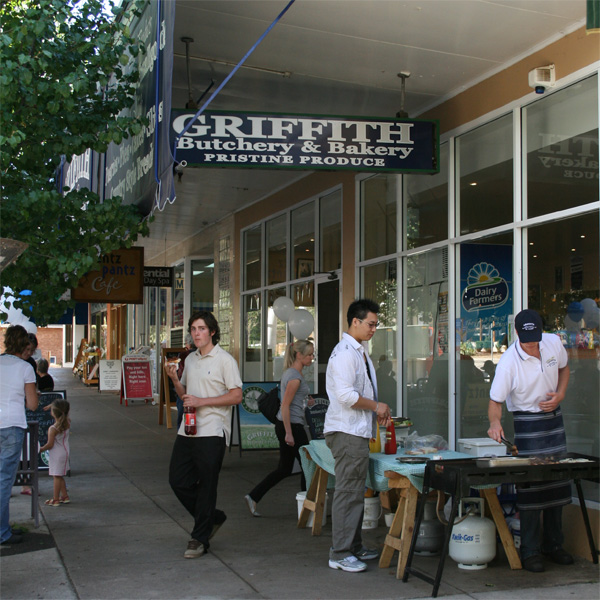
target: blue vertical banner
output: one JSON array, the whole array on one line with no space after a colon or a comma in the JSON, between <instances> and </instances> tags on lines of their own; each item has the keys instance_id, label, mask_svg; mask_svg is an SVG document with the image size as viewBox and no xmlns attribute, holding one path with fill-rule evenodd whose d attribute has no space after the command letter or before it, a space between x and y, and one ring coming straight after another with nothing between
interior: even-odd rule
<instances>
[{"instance_id":1,"label":"blue vertical banner","mask_svg":"<svg viewBox=\"0 0 600 600\"><path fill-rule=\"evenodd\" d=\"M457 334L460 334L461 342L472 338L476 332L488 333L493 330L497 341L508 333L508 316L513 313L513 289L512 246L492 244L462 244L460 258L461 318L457 325Z\"/></svg>"},{"instance_id":2,"label":"blue vertical banner","mask_svg":"<svg viewBox=\"0 0 600 600\"><path fill-rule=\"evenodd\" d=\"M159 0L148 3L142 15L132 28L134 36L144 44L146 51L139 54L136 60L140 76L134 109L136 114L147 118L148 123L138 135L124 140L118 145L112 143L106 151L105 181L105 197L122 196L125 204L136 204L145 216L156 206L163 208L167 201L174 201L173 164L169 143L173 57L173 32L175 13L175 2L168 0Z\"/></svg>"}]
</instances>

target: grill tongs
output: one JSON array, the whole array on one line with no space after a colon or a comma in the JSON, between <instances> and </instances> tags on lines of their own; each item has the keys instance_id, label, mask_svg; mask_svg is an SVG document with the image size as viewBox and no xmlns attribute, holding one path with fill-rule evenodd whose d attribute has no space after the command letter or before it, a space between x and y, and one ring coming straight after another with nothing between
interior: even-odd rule
<instances>
[{"instance_id":1,"label":"grill tongs","mask_svg":"<svg viewBox=\"0 0 600 600\"><path fill-rule=\"evenodd\" d=\"M517 446L510 441L503 437L501 437L501 442L507 447L510 452L512 456L516 457L518 455L518 451Z\"/></svg>"}]
</instances>

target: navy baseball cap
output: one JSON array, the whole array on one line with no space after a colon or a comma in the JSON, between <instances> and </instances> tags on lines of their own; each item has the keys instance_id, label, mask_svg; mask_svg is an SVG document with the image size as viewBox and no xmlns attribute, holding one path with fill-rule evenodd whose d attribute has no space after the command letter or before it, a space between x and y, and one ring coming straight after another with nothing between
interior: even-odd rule
<instances>
[{"instance_id":1,"label":"navy baseball cap","mask_svg":"<svg viewBox=\"0 0 600 600\"><path fill-rule=\"evenodd\" d=\"M519 338L520 342L525 343L534 342L538 342L542 340L543 323L539 314L535 310L526 309L516 314L514 322L516 331Z\"/></svg>"}]
</instances>

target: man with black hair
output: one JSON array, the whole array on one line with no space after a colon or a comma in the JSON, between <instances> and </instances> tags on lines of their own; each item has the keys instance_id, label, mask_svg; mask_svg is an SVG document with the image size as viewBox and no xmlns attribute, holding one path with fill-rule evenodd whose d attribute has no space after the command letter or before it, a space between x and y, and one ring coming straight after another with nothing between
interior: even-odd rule
<instances>
[{"instance_id":1,"label":"man with black hair","mask_svg":"<svg viewBox=\"0 0 600 600\"><path fill-rule=\"evenodd\" d=\"M232 406L240 403L242 399L242 384L236 360L218 345L220 334L219 325L213 314L207 311L200 311L193 314L189 320L189 331L197 350L187 356L181 380L177 377L177 363L167 364L168 374L185 407L194 407L196 412L196 433L190 436L185 434L185 419L180 425L172 453L169 472L169 482L176 496L194 519L194 525L184 557L189 559L199 557L206 553L209 547L209 541L226 519L225 513L216 508L218 479L226 447L230 442Z\"/></svg>"},{"instance_id":2,"label":"man with black hair","mask_svg":"<svg viewBox=\"0 0 600 600\"><path fill-rule=\"evenodd\" d=\"M329 555L329 567L349 572L362 572L368 567L363 561L376 559L380 552L363 547L361 531L364 508L364 490L369 462L369 440L376 435L376 424L387 426L390 421L390 410L388 405L377 401L377 386L374 367L368 354L367 342L372 338L378 326L379 305L368 298L353 301L347 311L348 330L333 350L329 359L326 375L326 387L330 403L326 415L324 428L325 440L335 460L336 485L332 508L332 545Z\"/></svg>"}]
</instances>

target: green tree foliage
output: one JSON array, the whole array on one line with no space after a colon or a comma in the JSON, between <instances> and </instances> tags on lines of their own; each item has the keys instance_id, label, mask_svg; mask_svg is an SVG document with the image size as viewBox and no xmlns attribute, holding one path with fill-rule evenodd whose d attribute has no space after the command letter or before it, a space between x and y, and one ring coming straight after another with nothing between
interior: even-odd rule
<instances>
[{"instance_id":1,"label":"green tree foliage","mask_svg":"<svg viewBox=\"0 0 600 600\"><path fill-rule=\"evenodd\" d=\"M138 15L144 2L130 2L126 13L120 8L113 9L113 15L105 13L102 0L0 0L0 119L1 237L19 240L30 245L17 261L2 272L2 285L11 287L17 297L22 290L32 290L32 295L23 298L21 305L26 316L31 314L38 325L56 322L72 302L59 299L96 265L100 255L123 246L131 246L138 236L148 234L148 226L134 206L124 206L119 196L102 202L98 195L86 190L57 192L56 171L63 155L67 160L90 149L103 153L111 142L119 143L126 137L138 134L146 123L140 118L124 115L123 110L133 106L138 75L135 66L128 64L144 50L130 35L128 23Z\"/></svg>"}]
</instances>

